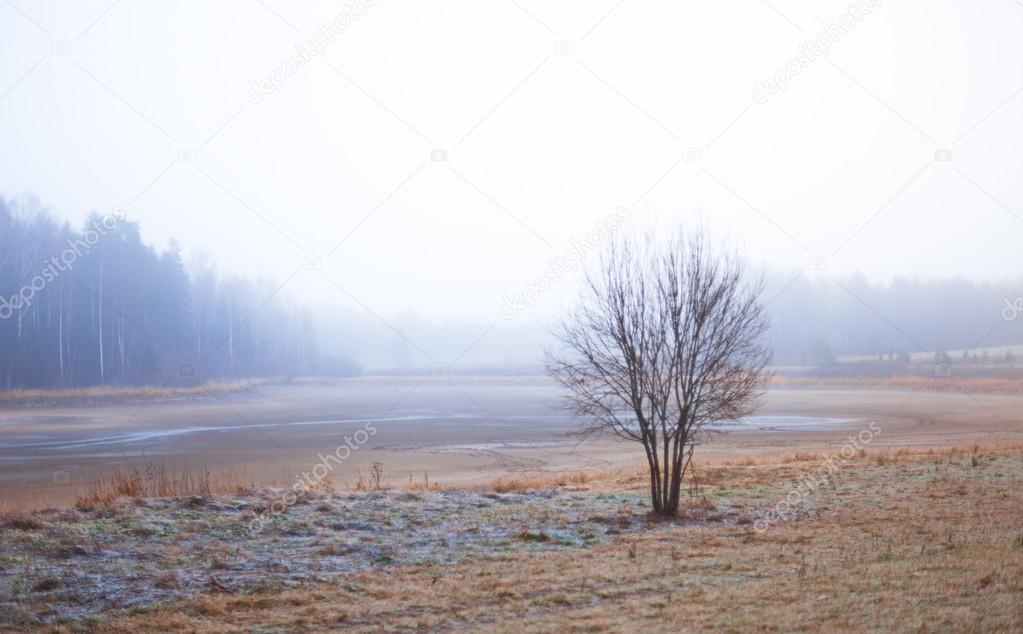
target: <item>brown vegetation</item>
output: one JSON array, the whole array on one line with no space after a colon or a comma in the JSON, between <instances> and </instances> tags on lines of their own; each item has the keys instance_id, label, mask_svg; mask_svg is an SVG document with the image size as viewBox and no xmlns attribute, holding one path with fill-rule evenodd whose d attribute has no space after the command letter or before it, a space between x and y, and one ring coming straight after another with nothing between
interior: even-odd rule
<instances>
[{"instance_id":1,"label":"brown vegetation","mask_svg":"<svg viewBox=\"0 0 1023 634\"><path fill-rule=\"evenodd\" d=\"M813 388L830 389L837 388L860 389L900 389L927 392L954 392L967 393L974 392L997 393L1023 393L1023 380L1015 379L967 377L935 377L934 376L894 376L885 378L875 377L819 377L775 376L770 379L770 386L778 388Z\"/></svg>"},{"instance_id":2,"label":"brown vegetation","mask_svg":"<svg viewBox=\"0 0 1023 634\"><path fill-rule=\"evenodd\" d=\"M267 381L262 380L243 380L241 381L215 381L203 384L180 387L142 386L102 386L68 389L44 389L0 391L0 407L35 407L84 406L121 403L127 402L201 398L211 398L213 394L219 395L249 392Z\"/></svg>"},{"instance_id":3,"label":"brown vegetation","mask_svg":"<svg viewBox=\"0 0 1023 634\"><path fill-rule=\"evenodd\" d=\"M491 484L489 488L498 493L518 492L536 489L566 487L576 487L596 482L621 482L627 473L619 470L610 471L590 470L582 471L565 471L530 473L526 473L496 478ZM631 474L633 480L643 475L643 469L639 468Z\"/></svg>"},{"instance_id":4,"label":"brown vegetation","mask_svg":"<svg viewBox=\"0 0 1023 634\"><path fill-rule=\"evenodd\" d=\"M183 467L179 472L163 465L150 465L142 469L116 469L109 477L92 482L75 500L74 507L80 510L108 507L121 498L136 499L197 496L203 497L215 494L225 494L251 491L255 488L253 482L246 483L233 473L221 473L215 479L208 470L196 472Z\"/></svg>"},{"instance_id":5,"label":"brown vegetation","mask_svg":"<svg viewBox=\"0 0 1023 634\"><path fill-rule=\"evenodd\" d=\"M848 462L814 495L815 512L760 532L748 524L701 520L661 523L642 532L585 548L552 548L538 532L522 536L523 549L446 565L431 564L360 570L341 582L298 588L271 587L243 593L212 592L192 600L84 623L84 628L107 632L140 631L154 627L181 632L434 630L467 628L494 631L665 631L717 629L723 631L1020 631L1023 626L1023 444L966 445L943 449L869 450ZM702 465L710 496L738 506L761 507L784 495L793 479L812 467L815 457L804 453L784 456ZM644 473L607 473L586 483L596 489L609 484L644 489ZM534 482L545 487L559 475L550 473ZM526 486L530 481L522 477L514 486ZM713 519L713 510L698 517Z\"/></svg>"}]
</instances>

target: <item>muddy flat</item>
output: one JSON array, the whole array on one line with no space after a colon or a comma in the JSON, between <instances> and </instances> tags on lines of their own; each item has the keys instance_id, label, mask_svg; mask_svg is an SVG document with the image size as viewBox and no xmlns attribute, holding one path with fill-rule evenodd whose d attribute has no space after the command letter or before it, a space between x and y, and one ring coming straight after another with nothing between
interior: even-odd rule
<instances>
[{"instance_id":1,"label":"muddy flat","mask_svg":"<svg viewBox=\"0 0 1023 634\"><path fill-rule=\"evenodd\" d=\"M573 434L580 423L561 410L557 387L543 379L510 380L451 377L444 379L383 379L261 386L257 392L226 395L201 400L137 402L111 406L0 410L0 503L11 509L68 504L88 483L116 469L159 464L175 470L210 470L212 477L273 486L286 486L329 456L330 478L340 488L366 476L373 462L382 463L385 478L394 484L428 480L450 484L477 484L507 473L626 466L639 461L638 446L608 438L581 439ZM837 448L873 421L883 430L871 442L878 446L936 446L1023 438L1023 397L1017 395L917 392L905 390L831 390L783 389L769 391L759 412L705 444L704 456L755 455L826 446Z\"/></svg>"}]
</instances>

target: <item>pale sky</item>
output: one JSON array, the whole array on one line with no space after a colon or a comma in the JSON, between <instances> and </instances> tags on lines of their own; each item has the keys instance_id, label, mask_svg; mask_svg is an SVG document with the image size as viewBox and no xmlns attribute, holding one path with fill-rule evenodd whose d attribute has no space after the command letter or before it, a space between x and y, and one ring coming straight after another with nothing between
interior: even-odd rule
<instances>
[{"instance_id":1,"label":"pale sky","mask_svg":"<svg viewBox=\"0 0 1023 634\"><path fill-rule=\"evenodd\" d=\"M372 3L258 1L180 2L2 0L0 12L0 192L9 197L32 193L57 214L79 223L88 211L121 208L142 225L144 239L161 247L173 236L190 249L206 249L225 270L288 281L287 292L304 302L363 306L387 317L409 309L433 319L497 317L504 296L517 293L615 209L626 208L634 222L701 218L758 260L783 267L804 267L810 255L824 255L830 273L864 272L871 280L904 276L1017 279L1023 231L1023 4L1014 0L862 2L850 29L840 28L847 2L784 0L704 3L633 0L591 2L378 0ZM754 86L798 58L804 41L830 40L829 54L800 65L785 89L755 104ZM279 72L283 62L343 10L359 15L301 67ZM574 286L569 276L537 300L540 314L561 305ZM283 82L253 103L251 82L273 75ZM307 255L325 257L322 271L301 269Z\"/></svg>"}]
</instances>

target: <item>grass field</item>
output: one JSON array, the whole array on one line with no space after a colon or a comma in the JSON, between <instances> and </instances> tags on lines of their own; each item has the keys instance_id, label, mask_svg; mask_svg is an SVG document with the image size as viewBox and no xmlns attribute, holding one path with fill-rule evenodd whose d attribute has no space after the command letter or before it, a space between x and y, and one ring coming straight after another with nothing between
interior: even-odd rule
<instances>
[{"instance_id":1,"label":"grass field","mask_svg":"<svg viewBox=\"0 0 1023 634\"><path fill-rule=\"evenodd\" d=\"M966 353L980 358L986 353L990 359L996 360L1004 357L1007 351L1017 357L1023 354L1023 345L1002 345L964 349L956 349L945 351L951 359L958 360ZM909 352L911 362L927 364L933 362L935 351ZM837 359L842 362L859 361L874 361L878 355L843 355Z\"/></svg>"},{"instance_id":2,"label":"grass field","mask_svg":"<svg viewBox=\"0 0 1023 634\"><path fill-rule=\"evenodd\" d=\"M0 409L19 408L87 407L106 405L221 398L225 396L256 392L261 386L278 385L327 386L374 383L397 380L439 382L444 379L414 375L399 377L366 376L345 378L311 377L218 381L181 385L171 382L165 385L121 386L103 386L61 389L0 390ZM948 377L930 376L934 366L925 365L921 374L872 378L800 376L777 375L770 378L770 386L775 387L882 389L909 389L913 390L994 393L1023 393L1023 380L1010 378L962 376ZM549 379L541 376L459 376L458 380L465 383L514 384L543 384Z\"/></svg>"},{"instance_id":3,"label":"grass field","mask_svg":"<svg viewBox=\"0 0 1023 634\"><path fill-rule=\"evenodd\" d=\"M186 385L173 385L169 383L163 386L102 386L61 389L36 389L0 391L0 407L35 407L90 406L108 404L159 401L181 399L212 398L217 395L243 393L251 391L267 381L252 379L233 381L216 381Z\"/></svg>"},{"instance_id":4,"label":"grass field","mask_svg":"<svg viewBox=\"0 0 1023 634\"><path fill-rule=\"evenodd\" d=\"M164 629L183 632L444 630L533 631L673 631L699 629L730 631L1020 631L1023 626L1023 444L867 451L840 462L834 474L766 525L761 520L805 478L818 473L827 454L808 452L703 464L684 517L671 523L647 517L642 470L510 476L478 491L409 490L358 492L318 491L253 536L239 531L268 493L153 499L120 498L77 511L52 511L7 517L2 534L3 616L7 629L124 632ZM106 571L106 593L82 586L81 579ZM106 597L120 593L123 607Z\"/></svg>"},{"instance_id":5,"label":"grass field","mask_svg":"<svg viewBox=\"0 0 1023 634\"><path fill-rule=\"evenodd\" d=\"M770 386L778 388L865 389L911 390L921 392L995 393L1023 394L1023 380L1017 379L981 377L942 377L918 376L895 376L880 378L849 377L779 376L771 377Z\"/></svg>"}]
</instances>

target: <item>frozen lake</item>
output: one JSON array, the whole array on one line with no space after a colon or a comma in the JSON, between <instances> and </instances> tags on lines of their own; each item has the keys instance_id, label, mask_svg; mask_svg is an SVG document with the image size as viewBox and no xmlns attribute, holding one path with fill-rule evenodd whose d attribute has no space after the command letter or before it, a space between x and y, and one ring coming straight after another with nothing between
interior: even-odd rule
<instances>
[{"instance_id":1,"label":"frozen lake","mask_svg":"<svg viewBox=\"0 0 1023 634\"><path fill-rule=\"evenodd\" d=\"M6 495L20 497L26 484L36 486L33 495L64 499L76 488L115 468L155 464L238 474L261 483L284 484L368 426L375 432L365 436L336 474L339 482L354 477L370 463L380 461L391 473L417 473L473 479L511 471L603 467L632 462L637 448L609 437L582 440L575 434L580 424L561 409L557 387L543 379L487 379L452 377L445 379L385 379L263 386L257 392L190 401L184 400L76 408L0 410L0 479ZM860 417L801 411L807 409L774 404L731 427L732 444L756 442L765 434L780 438L815 432L832 433L856 425Z\"/></svg>"}]
</instances>

